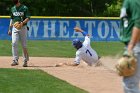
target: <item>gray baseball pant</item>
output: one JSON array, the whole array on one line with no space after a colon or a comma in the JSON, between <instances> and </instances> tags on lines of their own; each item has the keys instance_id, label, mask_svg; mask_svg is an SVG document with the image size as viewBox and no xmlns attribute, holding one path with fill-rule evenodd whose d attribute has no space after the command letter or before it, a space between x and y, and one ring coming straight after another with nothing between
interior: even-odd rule
<instances>
[{"instance_id":1,"label":"gray baseball pant","mask_svg":"<svg viewBox=\"0 0 140 93\"><path fill-rule=\"evenodd\" d=\"M18 60L19 59L18 48L18 43L20 39L23 50L27 48L27 42L26 44L27 40L27 26L23 26L21 30L18 30L14 27L13 26L12 33L12 50L13 60ZM29 59L28 53L23 53L23 62L27 62Z\"/></svg>"},{"instance_id":2,"label":"gray baseball pant","mask_svg":"<svg viewBox=\"0 0 140 93\"><path fill-rule=\"evenodd\" d=\"M137 59L138 63L137 64L137 68L136 72L133 76L125 77L123 79L123 85L125 93L140 93L139 85L140 75L140 41L139 44L138 42L134 48L134 53Z\"/></svg>"}]
</instances>

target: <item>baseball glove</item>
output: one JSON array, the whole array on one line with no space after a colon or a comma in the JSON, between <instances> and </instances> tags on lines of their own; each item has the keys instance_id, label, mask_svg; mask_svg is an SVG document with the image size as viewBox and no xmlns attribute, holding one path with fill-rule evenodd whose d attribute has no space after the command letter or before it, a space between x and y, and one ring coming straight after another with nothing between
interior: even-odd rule
<instances>
[{"instance_id":1,"label":"baseball glove","mask_svg":"<svg viewBox=\"0 0 140 93\"><path fill-rule=\"evenodd\" d=\"M12 25L18 30L20 30L23 26L24 25L20 22L16 22Z\"/></svg>"},{"instance_id":2,"label":"baseball glove","mask_svg":"<svg viewBox=\"0 0 140 93\"><path fill-rule=\"evenodd\" d=\"M128 76L132 76L135 72L136 71L137 61L134 55L132 54L126 54L122 56L118 61L117 65L116 66L116 70L119 76L124 76L124 77Z\"/></svg>"}]
</instances>

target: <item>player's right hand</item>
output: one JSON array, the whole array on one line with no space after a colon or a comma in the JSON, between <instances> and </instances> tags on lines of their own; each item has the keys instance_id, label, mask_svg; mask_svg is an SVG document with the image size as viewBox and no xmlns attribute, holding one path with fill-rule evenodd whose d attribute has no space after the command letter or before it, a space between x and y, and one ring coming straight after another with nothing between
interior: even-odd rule
<instances>
[{"instance_id":1,"label":"player's right hand","mask_svg":"<svg viewBox=\"0 0 140 93\"><path fill-rule=\"evenodd\" d=\"M59 63L54 65L56 66L54 67L61 67L65 65L65 63Z\"/></svg>"},{"instance_id":2,"label":"player's right hand","mask_svg":"<svg viewBox=\"0 0 140 93\"><path fill-rule=\"evenodd\" d=\"M9 29L8 34L10 37L12 34L12 33Z\"/></svg>"}]
</instances>

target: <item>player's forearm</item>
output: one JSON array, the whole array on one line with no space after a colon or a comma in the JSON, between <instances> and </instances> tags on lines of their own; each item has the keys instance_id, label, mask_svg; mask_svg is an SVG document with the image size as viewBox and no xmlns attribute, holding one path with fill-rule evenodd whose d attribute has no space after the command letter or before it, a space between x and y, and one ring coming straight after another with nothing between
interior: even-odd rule
<instances>
[{"instance_id":1,"label":"player's forearm","mask_svg":"<svg viewBox=\"0 0 140 93\"><path fill-rule=\"evenodd\" d=\"M89 36L87 32L84 31L80 32L84 35L82 36Z\"/></svg>"},{"instance_id":2,"label":"player's forearm","mask_svg":"<svg viewBox=\"0 0 140 93\"><path fill-rule=\"evenodd\" d=\"M9 26L9 30L11 30L13 26L13 22L11 18Z\"/></svg>"},{"instance_id":3,"label":"player's forearm","mask_svg":"<svg viewBox=\"0 0 140 93\"><path fill-rule=\"evenodd\" d=\"M134 27L132 32L132 36L130 41L128 45L128 51L131 51L139 40L140 40L140 29L136 27Z\"/></svg>"},{"instance_id":4,"label":"player's forearm","mask_svg":"<svg viewBox=\"0 0 140 93\"><path fill-rule=\"evenodd\" d=\"M84 35L82 36L89 36L89 34L81 29L80 28L80 32Z\"/></svg>"},{"instance_id":5,"label":"player's forearm","mask_svg":"<svg viewBox=\"0 0 140 93\"><path fill-rule=\"evenodd\" d=\"M89 36L87 32L84 31L78 27L76 27L73 29L77 32L81 32L84 36Z\"/></svg>"},{"instance_id":6,"label":"player's forearm","mask_svg":"<svg viewBox=\"0 0 140 93\"><path fill-rule=\"evenodd\" d=\"M31 19L27 18L26 19L22 21L23 25L27 24L27 22Z\"/></svg>"}]
</instances>

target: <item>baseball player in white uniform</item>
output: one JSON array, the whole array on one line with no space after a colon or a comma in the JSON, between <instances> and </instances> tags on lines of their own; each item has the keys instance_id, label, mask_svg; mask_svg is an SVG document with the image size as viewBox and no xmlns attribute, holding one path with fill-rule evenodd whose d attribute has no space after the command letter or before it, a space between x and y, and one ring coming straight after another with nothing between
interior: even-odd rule
<instances>
[{"instance_id":1,"label":"baseball player in white uniform","mask_svg":"<svg viewBox=\"0 0 140 93\"><path fill-rule=\"evenodd\" d=\"M72 42L72 45L77 49L76 53L76 57L75 58L74 63L70 64L66 63L62 63L55 65L58 66L66 65L73 66L78 66L79 65L81 60L82 60L88 64L89 66L93 66L91 65L96 64L97 65L99 61L100 58L95 50L91 48L90 43L90 38L88 34L78 27L76 27L73 29L77 32L81 32L83 35L84 37L85 35L85 39L83 43L78 39L74 39Z\"/></svg>"}]
</instances>

